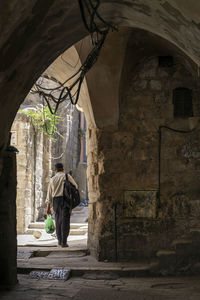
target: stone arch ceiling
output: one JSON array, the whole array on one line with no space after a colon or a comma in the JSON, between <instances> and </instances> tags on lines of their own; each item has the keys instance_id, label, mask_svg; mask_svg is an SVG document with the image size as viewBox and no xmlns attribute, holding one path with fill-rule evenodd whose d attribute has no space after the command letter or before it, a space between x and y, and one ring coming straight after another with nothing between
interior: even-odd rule
<instances>
[{"instance_id":1,"label":"stone arch ceiling","mask_svg":"<svg viewBox=\"0 0 200 300\"><path fill-rule=\"evenodd\" d=\"M0 149L5 143L6 137L20 103L22 102L32 85L39 76L59 55L72 45L87 35L83 25L78 5L78 1L64 0L20 0L1 0L0 5L0 93L1 108L0 117L0 138L1 136ZM150 0L125 0L127 1L117 0L104 1L101 2L100 12L105 19L121 26L135 27L147 30L164 38L173 43L189 56L198 66L200 63L200 2L195 0ZM103 110L100 106L99 111Z\"/></svg>"},{"instance_id":2,"label":"stone arch ceiling","mask_svg":"<svg viewBox=\"0 0 200 300\"><path fill-rule=\"evenodd\" d=\"M200 63L199 51L200 47L199 43L200 39L199 32L200 34L200 2L194 0L190 1L184 0L157 0L152 1L146 0L142 1L138 0L134 1L113 1L113 7L110 6L110 10L108 4L104 4L105 7L108 6L107 8L101 7L102 11L105 10L105 17L122 26L134 27L147 30L164 38L175 44L179 47L198 64Z\"/></svg>"},{"instance_id":3,"label":"stone arch ceiling","mask_svg":"<svg viewBox=\"0 0 200 300\"><path fill-rule=\"evenodd\" d=\"M88 73L81 88L80 97L78 102L79 106L85 113L87 121L89 127L96 126L99 128L103 127L111 130L113 126L117 126L118 120L118 90L127 42L127 39L131 30L124 28L117 32L113 32L108 35L100 56L97 62ZM62 82L69 78L80 68L81 64L85 59L92 48L90 38L87 37L67 50L53 62L45 72L47 75L55 77ZM75 69L71 67L77 64Z\"/></svg>"},{"instance_id":4,"label":"stone arch ceiling","mask_svg":"<svg viewBox=\"0 0 200 300\"><path fill-rule=\"evenodd\" d=\"M69 78L77 72L81 66L81 59L76 49L82 49L87 41L86 42L84 38L77 46L72 46L59 56L44 72L44 74L51 78L51 77L56 78L59 82L63 82L68 78ZM78 103L77 108L85 113L87 123L91 128L91 124L95 124L95 122L93 112L91 105L86 79L84 79L80 92L79 100ZM73 81L74 80L70 80L67 84L69 86Z\"/></svg>"}]
</instances>

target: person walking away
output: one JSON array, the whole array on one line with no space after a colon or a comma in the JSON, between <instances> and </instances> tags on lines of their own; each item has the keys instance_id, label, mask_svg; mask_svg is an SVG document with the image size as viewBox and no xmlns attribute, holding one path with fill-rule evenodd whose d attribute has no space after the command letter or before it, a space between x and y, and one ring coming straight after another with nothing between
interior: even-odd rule
<instances>
[{"instance_id":1,"label":"person walking away","mask_svg":"<svg viewBox=\"0 0 200 300\"><path fill-rule=\"evenodd\" d=\"M56 233L58 241L58 246L64 247L68 247L67 240L69 234L70 228L70 212L71 214L70 208L66 200L64 199L63 194L64 184L66 177L65 173L64 172L64 168L62 163L57 163L55 166L55 176L52 177L49 184L48 189L46 201L47 209L47 213L48 215L51 211L52 206L55 213ZM78 186L77 184L71 175L68 174L68 179L78 190Z\"/></svg>"}]
</instances>

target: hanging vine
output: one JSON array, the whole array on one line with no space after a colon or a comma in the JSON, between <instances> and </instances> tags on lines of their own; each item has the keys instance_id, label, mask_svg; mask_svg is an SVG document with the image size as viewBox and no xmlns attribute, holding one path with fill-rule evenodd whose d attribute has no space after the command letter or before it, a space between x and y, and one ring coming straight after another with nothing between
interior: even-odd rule
<instances>
[{"instance_id":1,"label":"hanging vine","mask_svg":"<svg viewBox=\"0 0 200 300\"><path fill-rule=\"evenodd\" d=\"M40 130L38 131L42 132L49 137L52 141L56 141L56 135L63 137L59 132L57 126L61 120L62 122L63 120L64 119L56 114L52 115L48 107L38 106L33 110L19 110L19 113L25 114L26 116L30 117L32 125L33 125L35 131Z\"/></svg>"}]
</instances>

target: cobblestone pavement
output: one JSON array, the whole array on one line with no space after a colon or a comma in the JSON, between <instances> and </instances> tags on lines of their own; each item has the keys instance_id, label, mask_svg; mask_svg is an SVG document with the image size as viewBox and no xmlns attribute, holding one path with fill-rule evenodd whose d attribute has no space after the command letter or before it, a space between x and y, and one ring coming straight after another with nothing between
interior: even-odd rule
<instances>
[{"instance_id":1,"label":"cobblestone pavement","mask_svg":"<svg viewBox=\"0 0 200 300\"><path fill-rule=\"evenodd\" d=\"M52 299L79 300L156 300L176 299L187 300L200 300L200 278L195 277L179 278L180 277L172 278L115 278L114 280L110 280L101 278L100 280L93 280L82 277L73 277L67 281L57 280L31 279L29 275L19 275L18 277L19 283L13 291L6 292L0 291L0 299L4 300L31 300L35 299L40 300Z\"/></svg>"},{"instance_id":2,"label":"cobblestone pavement","mask_svg":"<svg viewBox=\"0 0 200 300\"><path fill-rule=\"evenodd\" d=\"M31 300L35 299L40 300L52 299L81 300L167 300L181 299L180 300L200 300L200 277L145 277L148 272L148 264L142 263L124 263L99 262L87 254L87 248L74 248L70 247L65 249L54 247L18 247L18 271L23 274L18 274L19 282L12 291L0 291L0 299L11 300ZM32 271L42 270L48 273L52 268L65 269L71 270L72 277L66 281L62 280L55 280L50 277L36 279L28 273ZM131 276L135 275L144 277L119 277L129 273Z\"/></svg>"}]
</instances>

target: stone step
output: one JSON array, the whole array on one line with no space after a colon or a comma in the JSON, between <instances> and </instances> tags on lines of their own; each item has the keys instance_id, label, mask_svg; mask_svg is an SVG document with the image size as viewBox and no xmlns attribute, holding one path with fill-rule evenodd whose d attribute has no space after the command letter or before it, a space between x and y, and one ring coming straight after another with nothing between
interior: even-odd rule
<instances>
[{"instance_id":1,"label":"stone step","mask_svg":"<svg viewBox=\"0 0 200 300\"><path fill-rule=\"evenodd\" d=\"M61 248L55 247L57 248L52 248L48 247L50 248L36 250L31 253L31 258L36 257L58 257L62 256L62 258L70 258L74 257L76 258L86 256L90 253L89 252L88 248L74 248L70 247L66 248Z\"/></svg>"},{"instance_id":2,"label":"stone step","mask_svg":"<svg viewBox=\"0 0 200 300\"><path fill-rule=\"evenodd\" d=\"M87 214L88 216L88 208L82 207L75 207L77 208L73 209L71 213L74 214Z\"/></svg>"},{"instance_id":3,"label":"stone step","mask_svg":"<svg viewBox=\"0 0 200 300\"><path fill-rule=\"evenodd\" d=\"M172 246L174 247L176 254L176 255L181 256L188 256L193 254L196 253L196 246L193 244L191 239L177 239L172 242Z\"/></svg>"},{"instance_id":4,"label":"stone step","mask_svg":"<svg viewBox=\"0 0 200 300\"><path fill-rule=\"evenodd\" d=\"M176 254L177 253L173 250L159 250L156 254L156 255L159 259L161 257L172 256Z\"/></svg>"},{"instance_id":5,"label":"stone step","mask_svg":"<svg viewBox=\"0 0 200 300\"><path fill-rule=\"evenodd\" d=\"M199 249L193 241L192 239L184 238L180 239L177 239L172 242L172 246L175 250L161 250L157 252L158 262L154 267L153 265L152 271L157 272L159 269L162 275L164 274L167 275L174 274L177 272L182 272L182 273L186 272L191 272L191 266L200 261L200 258Z\"/></svg>"},{"instance_id":6,"label":"stone step","mask_svg":"<svg viewBox=\"0 0 200 300\"><path fill-rule=\"evenodd\" d=\"M158 256L159 262L159 268L167 268L171 265L175 265L176 263L176 252L172 250L159 250L156 254L157 258Z\"/></svg>"},{"instance_id":7,"label":"stone step","mask_svg":"<svg viewBox=\"0 0 200 300\"><path fill-rule=\"evenodd\" d=\"M85 210L85 207L82 207L78 206L76 207L71 211L73 212L78 211L87 210L87 207Z\"/></svg>"},{"instance_id":8,"label":"stone step","mask_svg":"<svg viewBox=\"0 0 200 300\"><path fill-rule=\"evenodd\" d=\"M43 222L33 222L29 224L28 229L44 229L45 227L45 223Z\"/></svg>"},{"instance_id":9,"label":"stone step","mask_svg":"<svg viewBox=\"0 0 200 300\"><path fill-rule=\"evenodd\" d=\"M80 229L78 228L83 229L88 229L88 224L86 223L70 223L70 228L75 229Z\"/></svg>"},{"instance_id":10,"label":"stone step","mask_svg":"<svg viewBox=\"0 0 200 300\"><path fill-rule=\"evenodd\" d=\"M150 264L142 261L140 262L99 262L89 255L89 251L87 247L81 247L79 248L70 246L69 248L48 247L42 248L30 247L18 247L18 273L27 274L34 270L50 270L53 268L58 268L71 270L73 276L84 276L85 278L98 279L108 279L109 276L151 276L150 271Z\"/></svg>"},{"instance_id":11,"label":"stone step","mask_svg":"<svg viewBox=\"0 0 200 300\"><path fill-rule=\"evenodd\" d=\"M172 246L174 249L176 251L180 249L185 248L189 246L190 247L192 243L192 239L188 239L184 238L185 239L177 239L172 242Z\"/></svg>"},{"instance_id":12,"label":"stone step","mask_svg":"<svg viewBox=\"0 0 200 300\"><path fill-rule=\"evenodd\" d=\"M200 228L198 227L194 228L192 228L191 227L190 232L195 232L196 231L200 233Z\"/></svg>"},{"instance_id":13,"label":"stone step","mask_svg":"<svg viewBox=\"0 0 200 300\"><path fill-rule=\"evenodd\" d=\"M44 229L45 227L45 223L43 222L37 222L33 223L30 223L27 230L33 229L31 230L38 229ZM86 223L70 223L70 228L72 229L87 228L88 226L88 224Z\"/></svg>"},{"instance_id":14,"label":"stone step","mask_svg":"<svg viewBox=\"0 0 200 300\"><path fill-rule=\"evenodd\" d=\"M25 232L25 234L29 235L33 235L33 233L37 230L35 229L27 229ZM36 229L39 230L44 230L42 229Z\"/></svg>"},{"instance_id":15,"label":"stone step","mask_svg":"<svg viewBox=\"0 0 200 300\"><path fill-rule=\"evenodd\" d=\"M182 245L182 246L192 243L192 240L190 239L178 239L176 241L175 239L172 243L172 246L175 247L178 245Z\"/></svg>"},{"instance_id":16,"label":"stone step","mask_svg":"<svg viewBox=\"0 0 200 300\"><path fill-rule=\"evenodd\" d=\"M200 243L200 228L194 228L190 230L190 234L192 241L196 243Z\"/></svg>"},{"instance_id":17,"label":"stone step","mask_svg":"<svg viewBox=\"0 0 200 300\"><path fill-rule=\"evenodd\" d=\"M70 224L70 231L69 235L73 236L77 236L79 235L84 236L82 235L87 235L88 231L88 225L83 223L77 224L72 224L74 223ZM44 230L44 223L36 224L37 223L34 223L30 224L28 229L26 230L25 234L32 235L36 231L40 231Z\"/></svg>"},{"instance_id":18,"label":"stone step","mask_svg":"<svg viewBox=\"0 0 200 300\"><path fill-rule=\"evenodd\" d=\"M80 223L81 222L87 224L88 218L88 217L84 215L83 216L79 216L75 215L77 216L72 216L71 218L71 222L74 223Z\"/></svg>"},{"instance_id":19,"label":"stone step","mask_svg":"<svg viewBox=\"0 0 200 300\"><path fill-rule=\"evenodd\" d=\"M87 229L83 229L79 228L81 229L70 229L70 231L69 235L83 235L87 234L88 230Z\"/></svg>"},{"instance_id":20,"label":"stone step","mask_svg":"<svg viewBox=\"0 0 200 300\"><path fill-rule=\"evenodd\" d=\"M71 268L71 275L74 276L83 276L84 279L93 279L91 280L97 279L95 280L101 279L103 280L116 279L119 277L143 277L152 276L151 272L150 267L148 264L147 266L139 267L125 267L121 268L107 267L109 268L103 267L81 267Z\"/></svg>"},{"instance_id":21,"label":"stone step","mask_svg":"<svg viewBox=\"0 0 200 300\"><path fill-rule=\"evenodd\" d=\"M81 229L70 229L70 231L69 235L84 235L88 233L88 230L87 229L83 229L79 228ZM28 229L26 232L26 234L31 235L37 230L32 229Z\"/></svg>"},{"instance_id":22,"label":"stone step","mask_svg":"<svg viewBox=\"0 0 200 300\"><path fill-rule=\"evenodd\" d=\"M83 211L72 211L71 215L84 215L87 214Z\"/></svg>"},{"instance_id":23,"label":"stone step","mask_svg":"<svg viewBox=\"0 0 200 300\"><path fill-rule=\"evenodd\" d=\"M155 276L151 272L149 264L145 266L137 267L97 267L99 266L93 267L84 267L65 266L65 270L66 269L70 271L70 275L76 277L83 276L84 279L101 280L117 279L119 277L144 277ZM18 274L28 274L33 271L49 271L53 268L47 266L29 267L24 267L19 265L21 264L18 264L17 271Z\"/></svg>"}]
</instances>

